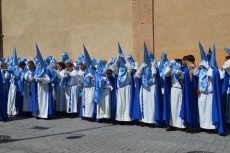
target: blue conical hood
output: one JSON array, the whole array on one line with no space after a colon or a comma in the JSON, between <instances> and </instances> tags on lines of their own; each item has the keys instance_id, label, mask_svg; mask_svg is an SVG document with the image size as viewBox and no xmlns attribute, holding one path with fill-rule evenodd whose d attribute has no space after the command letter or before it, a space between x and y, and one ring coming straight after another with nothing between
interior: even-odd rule
<instances>
[{"instance_id":1,"label":"blue conical hood","mask_svg":"<svg viewBox=\"0 0 230 153\"><path fill-rule=\"evenodd\" d=\"M77 64L80 65L84 63L85 63L85 59L83 55L81 53L79 56L78 54Z\"/></svg>"},{"instance_id":2,"label":"blue conical hood","mask_svg":"<svg viewBox=\"0 0 230 153\"><path fill-rule=\"evenodd\" d=\"M37 61L36 74L38 78L42 76L45 72L46 66L45 68L45 63L39 49L37 43L36 45L36 55L37 53L36 57Z\"/></svg>"},{"instance_id":3,"label":"blue conical hood","mask_svg":"<svg viewBox=\"0 0 230 153\"><path fill-rule=\"evenodd\" d=\"M61 62L65 63L68 62L69 58L68 53L67 52L63 52L62 54L62 58Z\"/></svg>"},{"instance_id":4,"label":"blue conical hood","mask_svg":"<svg viewBox=\"0 0 230 153\"><path fill-rule=\"evenodd\" d=\"M204 61L202 60L207 61L208 61L208 59L204 50L203 47L199 41L200 54L201 60L199 61Z\"/></svg>"},{"instance_id":5,"label":"blue conical hood","mask_svg":"<svg viewBox=\"0 0 230 153\"><path fill-rule=\"evenodd\" d=\"M224 48L224 49L230 56L230 49L228 48Z\"/></svg>"},{"instance_id":6,"label":"blue conical hood","mask_svg":"<svg viewBox=\"0 0 230 153\"><path fill-rule=\"evenodd\" d=\"M214 43L212 50L211 59L210 60L210 64L212 67L213 68L217 68L218 66L217 67L216 56L216 50L215 45Z\"/></svg>"},{"instance_id":7,"label":"blue conical hood","mask_svg":"<svg viewBox=\"0 0 230 153\"><path fill-rule=\"evenodd\" d=\"M84 44L83 43L84 53L86 65L86 67L89 68L92 64L92 62L87 50Z\"/></svg>"},{"instance_id":8,"label":"blue conical hood","mask_svg":"<svg viewBox=\"0 0 230 153\"><path fill-rule=\"evenodd\" d=\"M126 62L124 58L125 57L119 57L118 62L119 62L119 66L124 66ZM121 56L123 53L123 52L119 43L118 44L118 52Z\"/></svg>"},{"instance_id":9,"label":"blue conical hood","mask_svg":"<svg viewBox=\"0 0 230 153\"><path fill-rule=\"evenodd\" d=\"M14 46L13 57L12 67L13 66L18 66L18 62L16 49Z\"/></svg>"},{"instance_id":10,"label":"blue conical hood","mask_svg":"<svg viewBox=\"0 0 230 153\"><path fill-rule=\"evenodd\" d=\"M149 57L147 47L145 43L144 44L144 63L145 63L149 66L151 66L151 62Z\"/></svg>"}]
</instances>

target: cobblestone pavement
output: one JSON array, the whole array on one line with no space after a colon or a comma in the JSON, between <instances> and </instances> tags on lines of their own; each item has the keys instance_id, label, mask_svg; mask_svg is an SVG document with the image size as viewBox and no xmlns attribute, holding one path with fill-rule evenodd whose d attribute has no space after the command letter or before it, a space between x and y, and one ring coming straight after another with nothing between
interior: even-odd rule
<instances>
[{"instance_id":1,"label":"cobblestone pavement","mask_svg":"<svg viewBox=\"0 0 230 153\"><path fill-rule=\"evenodd\" d=\"M53 152L57 153L66 152L76 153L80 152L107 153L113 152L120 153L150 153L154 152L158 153L186 153L192 151L203 151L219 153L223 152L226 153L230 153L230 135L224 136L220 136L216 134L208 134L203 132L190 134L182 131L178 131L166 132L164 128L158 128L142 127L134 125L116 125L86 121L79 118L72 119L66 118L58 118L51 120L36 120L35 118L15 117L11 117L9 122L4 123L0 121L0 135L7 135L11 137L11 139L3 141L0 140L0 153L4 152L11 153L27 153ZM36 127L48 127L41 129L36 129Z\"/></svg>"}]
</instances>

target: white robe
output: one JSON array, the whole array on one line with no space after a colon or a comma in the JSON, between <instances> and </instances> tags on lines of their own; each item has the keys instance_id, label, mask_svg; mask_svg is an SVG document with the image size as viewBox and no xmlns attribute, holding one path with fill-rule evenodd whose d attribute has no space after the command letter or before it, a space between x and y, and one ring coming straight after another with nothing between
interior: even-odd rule
<instances>
[{"instance_id":1,"label":"white robe","mask_svg":"<svg viewBox=\"0 0 230 153\"><path fill-rule=\"evenodd\" d=\"M131 70L131 65L127 62L125 65L126 68L128 73L124 84L128 84L122 87L119 87L118 81L117 84L118 87L117 92L117 103L116 112L116 116L115 120L120 121L130 121L132 120L130 116L129 117L130 107L130 102L131 94L130 96L131 85L129 84L130 82L131 73L132 69ZM112 66L114 73L118 75L118 67L117 63L114 63Z\"/></svg>"},{"instance_id":2,"label":"white robe","mask_svg":"<svg viewBox=\"0 0 230 153\"><path fill-rule=\"evenodd\" d=\"M201 93L198 97L198 103L199 117L200 127L204 129L215 129L215 126L213 125L212 116L212 68L209 68L206 75L208 76L208 85L206 91L202 92ZM193 72L193 75L198 76L199 76L199 70L197 70ZM222 73L220 73L220 77L222 80L223 76Z\"/></svg>"},{"instance_id":3,"label":"white robe","mask_svg":"<svg viewBox=\"0 0 230 153\"><path fill-rule=\"evenodd\" d=\"M42 118L48 118L48 112L49 96L49 84L51 81L51 80L47 74L46 73L40 78L38 78L37 89L37 94L38 108L35 108L36 112L35 116Z\"/></svg>"},{"instance_id":4,"label":"white robe","mask_svg":"<svg viewBox=\"0 0 230 153\"><path fill-rule=\"evenodd\" d=\"M8 94L7 109L7 114L10 115L17 115L18 113L18 111L15 105L16 97L16 86L15 84L10 81L11 82L10 85L9 91ZM5 78L8 79L14 79L14 76L9 74L7 71L5 74Z\"/></svg>"},{"instance_id":5,"label":"white robe","mask_svg":"<svg viewBox=\"0 0 230 153\"><path fill-rule=\"evenodd\" d=\"M66 85L65 91L66 101L66 109L67 113L76 113L77 111L78 102L79 88L79 80L81 76L80 76L76 70L74 70L69 74L71 78L68 81Z\"/></svg>"},{"instance_id":6,"label":"white robe","mask_svg":"<svg viewBox=\"0 0 230 153\"><path fill-rule=\"evenodd\" d=\"M174 77L171 72L171 68L167 67L164 72L167 77L171 76L172 87L171 90L170 105L171 111L169 125L174 127L181 128L185 128L185 126L183 124L183 118L182 120L179 116L181 108L182 100L182 91L181 86L178 81L176 81L175 82ZM183 79L183 73L177 75L181 76L180 77L180 79Z\"/></svg>"},{"instance_id":7,"label":"white robe","mask_svg":"<svg viewBox=\"0 0 230 153\"><path fill-rule=\"evenodd\" d=\"M55 97L56 97L55 110L61 112L66 112L66 100L65 93L65 89L61 88L59 84L61 80L64 76L65 74L65 70L60 70L62 71L57 71L57 84L55 86L55 92L56 90Z\"/></svg>"},{"instance_id":8,"label":"white robe","mask_svg":"<svg viewBox=\"0 0 230 153\"><path fill-rule=\"evenodd\" d=\"M104 81L102 96L102 98L98 105L97 106L97 119L106 118L108 119L111 118L111 93L112 87L108 79L105 78L107 77L103 77Z\"/></svg>"},{"instance_id":9,"label":"white robe","mask_svg":"<svg viewBox=\"0 0 230 153\"><path fill-rule=\"evenodd\" d=\"M95 83L95 78L91 75L93 74L88 73L90 74L86 74L89 75L91 77L91 81L92 85L91 87L84 87L82 93L82 116L85 117L91 118L94 116L91 116L95 114L93 114L94 108L94 101L93 97L94 99Z\"/></svg>"},{"instance_id":10,"label":"white robe","mask_svg":"<svg viewBox=\"0 0 230 153\"><path fill-rule=\"evenodd\" d=\"M145 87L141 86L139 98L140 100L140 106L142 118L140 121L146 123L156 123L155 118L155 98L154 100L155 91L156 87L155 82L156 69L154 65L153 64L151 68L152 74L152 79L148 87L144 88ZM142 77L142 73L143 69L141 66L137 71L135 75L135 77L141 78Z\"/></svg>"}]
</instances>

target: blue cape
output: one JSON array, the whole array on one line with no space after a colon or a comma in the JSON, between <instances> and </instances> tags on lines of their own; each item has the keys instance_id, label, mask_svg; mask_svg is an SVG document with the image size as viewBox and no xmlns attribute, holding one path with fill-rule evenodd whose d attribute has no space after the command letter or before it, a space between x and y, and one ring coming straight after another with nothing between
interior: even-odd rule
<instances>
[{"instance_id":1,"label":"blue cape","mask_svg":"<svg viewBox=\"0 0 230 153\"><path fill-rule=\"evenodd\" d=\"M131 72L130 79L131 86L130 93L130 110L129 115L131 119L132 117L133 112L133 108L135 93L135 89L134 78L134 74L135 73Z\"/></svg>"},{"instance_id":2,"label":"blue cape","mask_svg":"<svg viewBox=\"0 0 230 153\"><path fill-rule=\"evenodd\" d=\"M140 79L136 77L135 78L135 86L136 84L135 90L135 94L133 106L132 120L135 121L140 121L138 120L142 119L141 113L140 102L140 96L139 98L140 93L141 83L141 79Z\"/></svg>"},{"instance_id":3,"label":"blue cape","mask_svg":"<svg viewBox=\"0 0 230 153\"><path fill-rule=\"evenodd\" d=\"M111 118L113 123L115 122L116 114L117 97L117 75L113 74L110 78L108 78L110 83L113 88L113 90L111 96L112 101L111 102Z\"/></svg>"},{"instance_id":4,"label":"blue cape","mask_svg":"<svg viewBox=\"0 0 230 153\"><path fill-rule=\"evenodd\" d=\"M197 92L198 82L198 78L193 77L193 78L192 82L190 78L189 70L186 66L183 70L184 72L184 76L182 92L182 102L181 106L180 115L179 115L184 121L183 125L184 124L186 126L198 127L199 126L198 109L198 97Z\"/></svg>"},{"instance_id":5,"label":"blue cape","mask_svg":"<svg viewBox=\"0 0 230 153\"><path fill-rule=\"evenodd\" d=\"M212 98L212 117L213 125L215 125L216 130L219 135L225 134L226 130L226 123L224 114L224 106L222 102L222 92L220 76L218 69L215 67L213 68L212 81L212 87L213 91Z\"/></svg>"},{"instance_id":6,"label":"blue cape","mask_svg":"<svg viewBox=\"0 0 230 153\"><path fill-rule=\"evenodd\" d=\"M8 121L7 108L7 99L5 98L6 94L5 93L1 91L0 94L0 119L3 121ZM0 75L0 88L4 90L4 86L3 82L2 75Z\"/></svg>"},{"instance_id":7,"label":"blue cape","mask_svg":"<svg viewBox=\"0 0 230 153\"><path fill-rule=\"evenodd\" d=\"M171 89L172 85L171 80L171 76L167 77L168 76L165 76L164 81L164 91L163 106L163 122L167 125L169 123L171 111L170 103L171 95Z\"/></svg>"},{"instance_id":8,"label":"blue cape","mask_svg":"<svg viewBox=\"0 0 230 153\"><path fill-rule=\"evenodd\" d=\"M156 126L161 126L163 122L163 102L162 97L161 84L161 80L160 73L158 68L155 69L157 70L156 77L156 86L154 98L155 98L155 113L154 117L155 115Z\"/></svg>"}]
</instances>

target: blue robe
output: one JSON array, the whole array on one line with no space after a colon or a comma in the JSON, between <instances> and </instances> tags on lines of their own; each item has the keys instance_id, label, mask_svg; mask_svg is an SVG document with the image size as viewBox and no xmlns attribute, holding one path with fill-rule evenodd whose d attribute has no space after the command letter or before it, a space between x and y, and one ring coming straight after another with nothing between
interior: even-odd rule
<instances>
[{"instance_id":1,"label":"blue robe","mask_svg":"<svg viewBox=\"0 0 230 153\"><path fill-rule=\"evenodd\" d=\"M222 99L222 92L220 76L219 72L217 68L213 68L212 81L212 87L213 91L212 98L212 117L213 125L215 125L215 128L218 134L223 135L221 134L225 134L226 130L226 125L224 109L224 105Z\"/></svg>"},{"instance_id":2,"label":"blue robe","mask_svg":"<svg viewBox=\"0 0 230 153\"><path fill-rule=\"evenodd\" d=\"M140 79L136 77L135 78L135 83L136 85L135 90L135 94L133 106L132 120L135 121L140 121L138 120L142 119L141 113L140 102L140 96L139 98L140 93L141 83L141 79Z\"/></svg>"},{"instance_id":3,"label":"blue robe","mask_svg":"<svg viewBox=\"0 0 230 153\"><path fill-rule=\"evenodd\" d=\"M113 88L113 90L111 94L111 119L113 124L115 122L116 114L117 97L117 75L114 74L109 78L108 79L110 83Z\"/></svg>"},{"instance_id":4,"label":"blue robe","mask_svg":"<svg viewBox=\"0 0 230 153\"><path fill-rule=\"evenodd\" d=\"M130 79L131 88L130 89L130 110L129 115L131 119L132 117L133 112L133 108L135 93L135 89L134 78L134 74L135 73L131 72Z\"/></svg>"},{"instance_id":5,"label":"blue robe","mask_svg":"<svg viewBox=\"0 0 230 153\"><path fill-rule=\"evenodd\" d=\"M3 121L8 121L7 108L7 99L5 98L6 94L4 92L0 92L0 119ZM4 87L4 85L2 75L0 75L0 88L3 89Z\"/></svg>"},{"instance_id":6,"label":"blue robe","mask_svg":"<svg viewBox=\"0 0 230 153\"><path fill-rule=\"evenodd\" d=\"M2 72L1 71L2 83L3 81L4 95L6 96L4 96L7 102L8 96L10 85L10 79L6 79L5 76L6 75Z\"/></svg>"}]
</instances>

